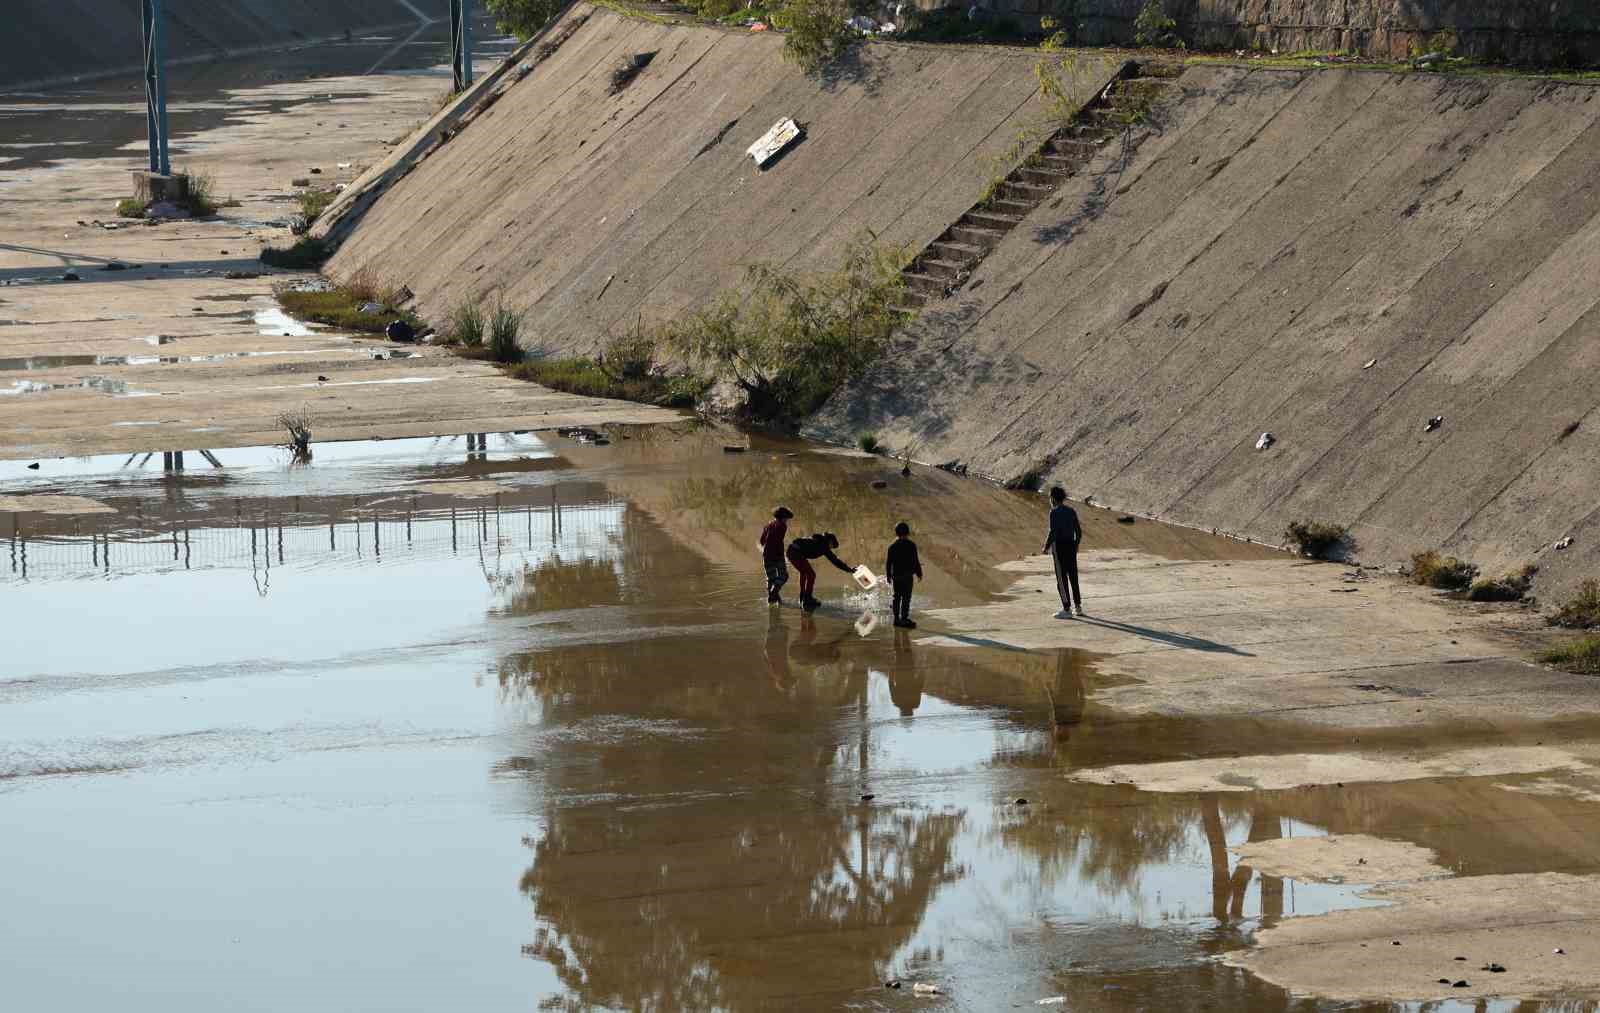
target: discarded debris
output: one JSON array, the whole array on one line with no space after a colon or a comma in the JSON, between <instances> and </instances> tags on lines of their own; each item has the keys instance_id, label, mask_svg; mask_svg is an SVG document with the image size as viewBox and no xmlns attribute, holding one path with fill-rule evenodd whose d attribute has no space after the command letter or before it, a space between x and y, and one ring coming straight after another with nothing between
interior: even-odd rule
<instances>
[{"instance_id":1,"label":"discarded debris","mask_svg":"<svg viewBox=\"0 0 1600 1013\"><path fill-rule=\"evenodd\" d=\"M934 984L918 982L914 984L913 989L914 993L920 995L935 995L942 994L940 988Z\"/></svg>"},{"instance_id":2,"label":"discarded debris","mask_svg":"<svg viewBox=\"0 0 1600 1013\"><path fill-rule=\"evenodd\" d=\"M1275 437L1269 432L1263 432L1255 443L1255 449L1260 450L1264 450L1270 448L1276 441Z\"/></svg>"},{"instance_id":3,"label":"discarded debris","mask_svg":"<svg viewBox=\"0 0 1600 1013\"><path fill-rule=\"evenodd\" d=\"M1116 519L1116 522L1120 524L1130 525L1136 523L1136 518L1131 515L1124 515Z\"/></svg>"},{"instance_id":4,"label":"discarded debris","mask_svg":"<svg viewBox=\"0 0 1600 1013\"><path fill-rule=\"evenodd\" d=\"M1372 368L1377 364L1378 360L1374 358L1364 363L1362 367L1363 370L1367 370Z\"/></svg>"},{"instance_id":5,"label":"discarded debris","mask_svg":"<svg viewBox=\"0 0 1600 1013\"><path fill-rule=\"evenodd\" d=\"M878 24L876 20L862 15L858 15L848 19L845 24L853 30L865 34L874 34L878 29Z\"/></svg>"},{"instance_id":6,"label":"discarded debris","mask_svg":"<svg viewBox=\"0 0 1600 1013\"><path fill-rule=\"evenodd\" d=\"M875 798L875 794L871 793L865 793L860 796L861 801L871 801Z\"/></svg>"},{"instance_id":7,"label":"discarded debris","mask_svg":"<svg viewBox=\"0 0 1600 1013\"><path fill-rule=\"evenodd\" d=\"M785 118L780 120L747 149L747 153L752 157L758 167L764 168L784 150L802 136L802 130L793 118Z\"/></svg>"},{"instance_id":8,"label":"discarded debris","mask_svg":"<svg viewBox=\"0 0 1600 1013\"><path fill-rule=\"evenodd\" d=\"M746 452L747 447L740 445L724 445L723 449L724 453L736 454Z\"/></svg>"},{"instance_id":9,"label":"discarded debris","mask_svg":"<svg viewBox=\"0 0 1600 1013\"><path fill-rule=\"evenodd\" d=\"M1554 543L1553 548L1557 550L1564 550L1572 545L1574 540L1571 536L1567 536Z\"/></svg>"},{"instance_id":10,"label":"discarded debris","mask_svg":"<svg viewBox=\"0 0 1600 1013\"><path fill-rule=\"evenodd\" d=\"M1044 998L1036 1001L1036 1005L1043 1006L1066 1005L1067 997L1063 995L1057 996Z\"/></svg>"},{"instance_id":11,"label":"discarded debris","mask_svg":"<svg viewBox=\"0 0 1600 1013\"><path fill-rule=\"evenodd\" d=\"M1015 799L1014 804L1018 806L1026 806L1030 803L1025 797L1019 797Z\"/></svg>"},{"instance_id":12,"label":"discarded debris","mask_svg":"<svg viewBox=\"0 0 1600 1013\"><path fill-rule=\"evenodd\" d=\"M637 53L624 58L612 72L610 83L610 94L616 95L628 86L654 59L656 52Z\"/></svg>"},{"instance_id":13,"label":"discarded debris","mask_svg":"<svg viewBox=\"0 0 1600 1013\"><path fill-rule=\"evenodd\" d=\"M890 980L885 982L885 987L891 989L898 989L902 988L902 983L897 980Z\"/></svg>"},{"instance_id":14,"label":"discarded debris","mask_svg":"<svg viewBox=\"0 0 1600 1013\"><path fill-rule=\"evenodd\" d=\"M1504 966L1494 962L1492 962L1479 969L1494 973L1505 973L1506 969Z\"/></svg>"},{"instance_id":15,"label":"discarded debris","mask_svg":"<svg viewBox=\"0 0 1600 1013\"><path fill-rule=\"evenodd\" d=\"M400 343L409 343L415 341L416 337L415 329L406 320L395 320L388 325L385 332L388 340Z\"/></svg>"},{"instance_id":16,"label":"discarded debris","mask_svg":"<svg viewBox=\"0 0 1600 1013\"><path fill-rule=\"evenodd\" d=\"M870 487L876 490L881 490L887 488L888 482L882 479L871 480Z\"/></svg>"},{"instance_id":17,"label":"discarded debris","mask_svg":"<svg viewBox=\"0 0 1600 1013\"><path fill-rule=\"evenodd\" d=\"M1432 417L1427 422L1425 428L1425 432L1432 432L1440 428L1445 418L1441 415Z\"/></svg>"},{"instance_id":18,"label":"discarded debris","mask_svg":"<svg viewBox=\"0 0 1600 1013\"><path fill-rule=\"evenodd\" d=\"M1465 980L1458 980L1454 982L1452 987L1457 988L1465 988L1470 987L1469 983Z\"/></svg>"},{"instance_id":19,"label":"discarded debris","mask_svg":"<svg viewBox=\"0 0 1600 1013\"><path fill-rule=\"evenodd\" d=\"M61 276L61 280L65 282L76 282L81 280L80 276L75 272L71 271L67 271Z\"/></svg>"}]
</instances>

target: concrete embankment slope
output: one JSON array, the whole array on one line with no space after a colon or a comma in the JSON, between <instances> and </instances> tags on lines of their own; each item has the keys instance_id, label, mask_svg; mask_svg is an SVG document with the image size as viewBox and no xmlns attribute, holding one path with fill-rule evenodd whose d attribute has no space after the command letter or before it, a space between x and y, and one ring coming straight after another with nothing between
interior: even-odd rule
<instances>
[{"instance_id":1,"label":"concrete embankment slope","mask_svg":"<svg viewBox=\"0 0 1600 1013\"><path fill-rule=\"evenodd\" d=\"M952 296L930 305L895 355L825 409L815 428L840 440L873 429L892 447L915 443L923 460L964 463L973 473L1010 481L1032 474L1110 507L1281 543L1286 522L1308 517L1351 525L1362 561L1397 560L1418 549L1441 547L1494 571L1536 561L1547 594L1599 572L1600 404L1600 93L1591 87L1361 72L1284 72L1190 67L1147 127L1108 147L1057 201L1037 208Z\"/></svg>"},{"instance_id":2,"label":"concrete embankment slope","mask_svg":"<svg viewBox=\"0 0 1600 1013\"><path fill-rule=\"evenodd\" d=\"M580 6L529 49L527 76L510 75L497 99L412 169L380 166L354 189L362 193L386 172L395 179L351 230L329 270L339 276L367 267L414 290L423 313L437 320L454 301L499 290L526 312L529 341L550 349L591 349L610 331L673 314L737 283L746 264L762 261L800 268L835 266L848 242L865 231L921 249L978 200L995 171L995 159L1038 114L1036 55L1013 50L875 44L825 82L810 80L781 58L781 39L767 35L655 24ZM799 121L806 136L763 172L745 150L783 116ZM1080 60L1079 89L1085 97L1111 77L1116 61L1096 54ZM642 52L656 55L631 83L613 94L612 74Z\"/></svg>"},{"instance_id":3,"label":"concrete embankment slope","mask_svg":"<svg viewBox=\"0 0 1600 1013\"><path fill-rule=\"evenodd\" d=\"M445 6L432 0L416 3L394 0L165 0L167 56L171 62L215 58L226 54L294 44L359 31L421 23L425 16L418 8L428 8L426 18L444 17L431 9ZM138 67L142 60L139 0L8 0L0 24L6 29L6 58L0 61L0 88L65 81Z\"/></svg>"}]
</instances>

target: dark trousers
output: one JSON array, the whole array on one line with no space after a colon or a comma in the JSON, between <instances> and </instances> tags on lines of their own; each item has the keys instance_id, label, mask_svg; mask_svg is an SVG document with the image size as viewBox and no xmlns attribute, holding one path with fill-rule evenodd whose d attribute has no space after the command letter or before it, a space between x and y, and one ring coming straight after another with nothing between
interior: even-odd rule
<instances>
[{"instance_id":1,"label":"dark trousers","mask_svg":"<svg viewBox=\"0 0 1600 1013\"><path fill-rule=\"evenodd\" d=\"M909 619L910 606L914 583L914 579L910 577L896 578L892 581L893 596L892 600L893 616L897 619Z\"/></svg>"},{"instance_id":2,"label":"dark trousers","mask_svg":"<svg viewBox=\"0 0 1600 1013\"><path fill-rule=\"evenodd\" d=\"M1070 609L1075 602L1080 608L1082 603L1078 575L1076 546L1058 546L1053 549L1054 566L1058 590L1064 611Z\"/></svg>"},{"instance_id":3,"label":"dark trousers","mask_svg":"<svg viewBox=\"0 0 1600 1013\"><path fill-rule=\"evenodd\" d=\"M764 560L767 580L767 586L769 601L777 601L781 589L788 579L788 573L782 558L776 560L768 559Z\"/></svg>"},{"instance_id":4,"label":"dark trousers","mask_svg":"<svg viewBox=\"0 0 1600 1013\"><path fill-rule=\"evenodd\" d=\"M801 601L814 597L814 589L816 578L816 572L808 560L801 556L791 553L787 557L789 563L794 566L799 575L800 585L799 590Z\"/></svg>"}]
</instances>

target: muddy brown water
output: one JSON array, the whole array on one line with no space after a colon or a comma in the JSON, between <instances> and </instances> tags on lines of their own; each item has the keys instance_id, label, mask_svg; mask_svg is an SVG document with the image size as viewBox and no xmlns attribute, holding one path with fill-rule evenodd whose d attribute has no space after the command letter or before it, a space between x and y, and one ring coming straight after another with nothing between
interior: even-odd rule
<instances>
[{"instance_id":1,"label":"muddy brown water","mask_svg":"<svg viewBox=\"0 0 1600 1013\"><path fill-rule=\"evenodd\" d=\"M989 601L1010 583L993 565L1038 548L1043 501L929 470L758 441L747 454L724 453L729 433L689 428L616 431L605 448L534 433L321 445L307 467L270 448L213 451L220 469L191 452L184 472L162 472L160 454L0 464L0 492L86 495L116 508L112 515L0 515L0 602L10 636L0 688L0 891L8 1005L14 1009L229 1010L500 1010L1009 1009L1060 995L1065 1010L1419 1009L1325 1004L1295 997L1213 960L1277 919L1370 904L1355 888L1258 875L1226 850L1247 840L1356 831L1418 842L1459 875L1593 867L1593 825L1584 802L1506 793L1478 779L1187 797L1066 781L1073 767L1285 747L1274 728L1176 721L1129 735L1097 709L1094 658L1078 653L930 647L884 623L834 570L822 570L819 614L765 607L753 539L775 501L797 511L796 531L837 530L844 559L879 569L894 521L910 520L927 569L916 609ZM1181 558L1259 557L1261 549L1086 510L1089 540ZM1429 1004L1427 1010L1591 1009L1587 1004ZM1491 808L1519 830L1497 835L1474 817ZM913 982L938 983L942 997L913 996Z\"/></svg>"}]
</instances>

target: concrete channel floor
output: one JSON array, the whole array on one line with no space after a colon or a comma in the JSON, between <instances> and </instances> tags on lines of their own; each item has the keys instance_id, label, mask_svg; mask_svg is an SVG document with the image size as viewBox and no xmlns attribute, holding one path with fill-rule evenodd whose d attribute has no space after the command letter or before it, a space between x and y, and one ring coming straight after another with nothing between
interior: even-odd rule
<instances>
[{"instance_id":1,"label":"concrete channel floor","mask_svg":"<svg viewBox=\"0 0 1600 1013\"><path fill-rule=\"evenodd\" d=\"M973 535L940 563L989 595L940 595L912 649L957 658L1013 654L1091 673L1081 701L1046 673L1027 693L1043 693L1055 718L1056 758L1048 777L1003 773L986 792L1020 785L1040 813L1193 805L1209 837L1213 810L1240 801L1332 832L1275 842L1276 852L1224 864L1212 894L1226 898L1242 867L1267 911L1282 876L1371 887L1375 905L1265 923L1227 959L1287 991L1369 1003L1507 996L1586 1001L1600 995L1599 896L1600 697L1593 681L1531 665L1524 642L1538 618L1525 610L1447 605L1389 578L1144 524L1124 532L1107 514L1087 509L1086 620L1051 620L1053 582L1043 557L1021 555L1030 536ZM0 145L0 363L0 458L26 462L82 454L270 445L277 412L309 406L324 422L318 440L489 432L663 419L664 412L543 392L432 349L395 359L385 343L303 330L272 315L271 272L255 278L259 246L283 239L291 179L319 166L322 178L349 180L392 139L431 111L443 84L437 71L271 83L218 91L194 106L177 163L210 172L241 204L216 221L147 226L116 222L109 208L124 191L134 148L30 153L32 141ZM650 476L573 449L571 459L713 567L718 595L726 573L748 564L747 532L662 495ZM580 857L591 814L581 802L572 840L528 872L545 905L588 893L609 866ZM136 94L8 98L6 115L137 118ZM914 756L888 783L957 791L918 773ZM1340 798L1358 790L1387 814L1366 824ZM1471 853L1451 866L1392 852L1403 841L1426 853ZM994 522L995 503L975 497L965 531ZM1460 979L1430 972L1447 957L1471 956ZM1039 832L1006 817L987 830L1001 837ZM13 523L39 524L43 514L7 499ZM928 475L928 485L958 503L950 476ZM9 689L18 702L49 691L43 682ZM957 525L949 525L928 544L961 545ZM730 939L723 969L749 961ZM0 494L29 493L10 469ZM1254 994L1236 1008L1287 1008ZM94 521L95 500L61 513ZM711 935L707 911L681 913ZM451 473L456 495L483 498ZM67 468L54 496L77 489ZM960 1008L987 1008L971 994L955 1001ZM693 710L693 691L670 705ZM928 965L896 958L901 972Z\"/></svg>"},{"instance_id":2,"label":"concrete channel floor","mask_svg":"<svg viewBox=\"0 0 1600 1013\"><path fill-rule=\"evenodd\" d=\"M318 440L451 434L671 418L650 408L558 394L503 377L494 368L424 346L407 347L305 327L278 312L271 291L293 277L258 263L262 247L292 243L286 220L296 211L294 179L325 185L347 183L432 113L449 87L449 68L436 65L447 27L415 39L363 39L354 44L175 70L170 88L174 167L210 175L218 197L238 201L213 219L149 225L114 213L144 155L142 91L137 80L102 82L49 93L0 96L0 427L0 458L46 458L93 453L231 447L281 442L278 413L305 410ZM511 48L507 39L480 45L480 73Z\"/></svg>"}]
</instances>

